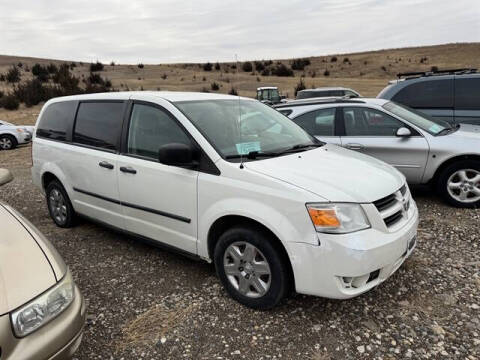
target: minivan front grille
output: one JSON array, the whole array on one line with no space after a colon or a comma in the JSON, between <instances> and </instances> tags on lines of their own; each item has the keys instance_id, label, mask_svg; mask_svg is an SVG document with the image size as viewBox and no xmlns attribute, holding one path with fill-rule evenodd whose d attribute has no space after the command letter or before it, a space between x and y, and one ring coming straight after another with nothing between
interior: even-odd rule
<instances>
[{"instance_id":1,"label":"minivan front grille","mask_svg":"<svg viewBox=\"0 0 480 360\"><path fill-rule=\"evenodd\" d=\"M393 230L398 227L400 223L408 218L408 212L410 208L411 197L407 186L403 185L399 190L392 194L373 202L388 229Z\"/></svg>"}]
</instances>

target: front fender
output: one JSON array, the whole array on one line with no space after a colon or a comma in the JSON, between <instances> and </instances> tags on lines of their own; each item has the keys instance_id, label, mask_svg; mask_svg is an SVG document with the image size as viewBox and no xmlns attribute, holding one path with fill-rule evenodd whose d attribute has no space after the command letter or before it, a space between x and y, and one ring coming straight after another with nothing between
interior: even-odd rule
<instances>
[{"instance_id":1,"label":"front fender","mask_svg":"<svg viewBox=\"0 0 480 360\"><path fill-rule=\"evenodd\" d=\"M241 216L256 221L270 230L281 242L288 254L287 242L298 242L307 243L313 245L318 245L318 239L308 215L304 204L300 204L295 208L291 207L281 212L276 208L258 200L248 198L232 197L216 202L199 212L198 249L198 255L203 258L209 259L208 244L208 234L213 224L219 219L226 216Z\"/></svg>"}]
</instances>

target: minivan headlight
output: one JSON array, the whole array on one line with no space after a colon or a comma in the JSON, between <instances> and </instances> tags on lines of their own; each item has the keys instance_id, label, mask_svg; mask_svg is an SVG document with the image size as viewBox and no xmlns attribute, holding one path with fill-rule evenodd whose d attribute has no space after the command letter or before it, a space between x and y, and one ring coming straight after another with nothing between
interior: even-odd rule
<instances>
[{"instance_id":1,"label":"minivan headlight","mask_svg":"<svg viewBox=\"0 0 480 360\"><path fill-rule=\"evenodd\" d=\"M63 279L53 287L48 290L44 293L22 307L11 313L11 318L12 326L17 337L23 337L31 333L47 323L66 309L74 299L74 283L70 271L67 272Z\"/></svg>"},{"instance_id":2,"label":"minivan headlight","mask_svg":"<svg viewBox=\"0 0 480 360\"><path fill-rule=\"evenodd\" d=\"M309 215L317 232L328 233L338 233L340 234L353 232L369 228L371 226L362 208L359 204L341 203L329 203L323 204L319 203L315 204L306 204Z\"/></svg>"}]
</instances>

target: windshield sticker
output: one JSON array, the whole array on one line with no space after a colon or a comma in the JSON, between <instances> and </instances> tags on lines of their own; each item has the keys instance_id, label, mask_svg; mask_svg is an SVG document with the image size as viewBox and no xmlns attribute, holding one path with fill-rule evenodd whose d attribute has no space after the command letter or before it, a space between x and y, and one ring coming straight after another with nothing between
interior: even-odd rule
<instances>
[{"instance_id":1,"label":"windshield sticker","mask_svg":"<svg viewBox=\"0 0 480 360\"><path fill-rule=\"evenodd\" d=\"M429 130L434 133L437 133L443 130L445 128L440 125L436 124L435 124L431 126L430 126Z\"/></svg>"},{"instance_id":2,"label":"windshield sticker","mask_svg":"<svg viewBox=\"0 0 480 360\"><path fill-rule=\"evenodd\" d=\"M239 143L236 144L236 147L238 154L242 155L246 155L251 152L256 151L260 152L261 151L260 142L256 141L255 142L251 142Z\"/></svg>"}]
</instances>

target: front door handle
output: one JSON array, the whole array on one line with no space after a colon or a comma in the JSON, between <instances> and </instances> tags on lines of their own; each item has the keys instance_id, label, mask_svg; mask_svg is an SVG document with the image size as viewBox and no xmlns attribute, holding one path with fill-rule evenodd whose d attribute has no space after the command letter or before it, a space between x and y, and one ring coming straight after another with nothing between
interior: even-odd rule
<instances>
[{"instance_id":1,"label":"front door handle","mask_svg":"<svg viewBox=\"0 0 480 360\"><path fill-rule=\"evenodd\" d=\"M347 148L353 150L362 150L364 149L364 145L356 143L349 143L344 146Z\"/></svg>"},{"instance_id":2,"label":"front door handle","mask_svg":"<svg viewBox=\"0 0 480 360\"><path fill-rule=\"evenodd\" d=\"M114 165L106 161L103 161L98 164L101 167L109 169L113 169L114 167Z\"/></svg>"},{"instance_id":3,"label":"front door handle","mask_svg":"<svg viewBox=\"0 0 480 360\"><path fill-rule=\"evenodd\" d=\"M136 174L137 172L136 170L131 167L126 167L122 166L121 168L120 166L120 171L121 171L125 173Z\"/></svg>"}]
</instances>

